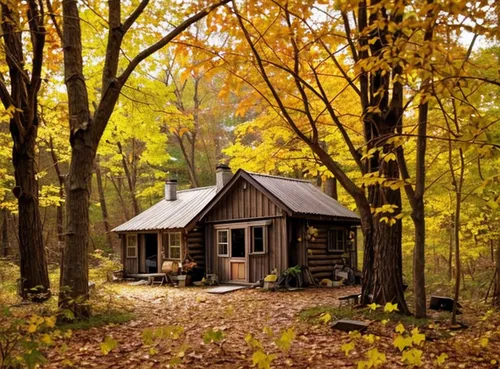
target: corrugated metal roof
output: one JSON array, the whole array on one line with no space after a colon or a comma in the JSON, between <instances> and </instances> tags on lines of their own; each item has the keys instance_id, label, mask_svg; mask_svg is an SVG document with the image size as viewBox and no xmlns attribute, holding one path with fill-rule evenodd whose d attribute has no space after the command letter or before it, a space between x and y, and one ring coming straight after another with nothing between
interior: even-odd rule
<instances>
[{"instance_id":1,"label":"corrugated metal roof","mask_svg":"<svg viewBox=\"0 0 500 369\"><path fill-rule=\"evenodd\" d=\"M290 178L282 177L246 172L252 178L284 204L295 214L306 214L334 217L356 219L360 219L357 214L343 206L337 201L323 192L309 181Z\"/></svg>"},{"instance_id":2,"label":"corrugated metal roof","mask_svg":"<svg viewBox=\"0 0 500 369\"><path fill-rule=\"evenodd\" d=\"M216 195L216 186L207 187L178 191L177 194L177 200L169 201L163 199L159 202L128 221L113 229L112 232L144 231L149 230L155 230L178 229L186 227Z\"/></svg>"}]
</instances>

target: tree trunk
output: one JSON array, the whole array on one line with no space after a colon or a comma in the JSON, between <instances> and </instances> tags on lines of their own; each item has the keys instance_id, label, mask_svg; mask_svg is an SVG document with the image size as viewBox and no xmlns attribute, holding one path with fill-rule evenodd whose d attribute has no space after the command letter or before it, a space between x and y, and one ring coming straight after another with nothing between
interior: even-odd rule
<instances>
[{"instance_id":1,"label":"tree trunk","mask_svg":"<svg viewBox=\"0 0 500 369\"><path fill-rule=\"evenodd\" d=\"M58 178L59 184L59 194L61 201L56 208L57 235L58 243L58 252L59 250L61 261L64 248L65 237L64 234L64 214L62 201L64 198L64 177L62 174L59 164L59 160L55 151L52 137L49 138L49 144L51 156L56 174Z\"/></svg>"},{"instance_id":2,"label":"tree trunk","mask_svg":"<svg viewBox=\"0 0 500 369\"><path fill-rule=\"evenodd\" d=\"M415 314L417 318L424 318L426 315L426 302L425 279L425 229L424 206L422 197L417 203L412 212L412 217L415 229L415 241L413 261L413 285L415 297Z\"/></svg>"},{"instance_id":3,"label":"tree trunk","mask_svg":"<svg viewBox=\"0 0 500 369\"><path fill-rule=\"evenodd\" d=\"M133 145L134 146L132 154L133 159L131 164L129 168L129 164L126 155L120 142L117 142L117 147L118 145L119 152L122 157L122 162L127 181L129 189L130 197L133 207L134 217L140 213L140 209L139 204L137 200L136 193L136 181L134 167L135 167L134 163L135 159L135 141L136 140L132 139Z\"/></svg>"},{"instance_id":4,"label":"tree trunk","mask_svg":"<svg viewBox=\"0 0 500 369\"><path fill-rule=\"evenodd\" d=\"M103 218L103 223L105 231L107 243L109 248L113 251L113 245L108 217L107 204L106 206L105 194L102 181L102 177L100 165L99 156L97 156L95 162L95 167L96 179L102 216Z\"/></svg>"},{"instance_id":5,"label":"tree trunk","mask_svg":"<svg viewBox=\"0 0 500 369\"><path fill-rule=\"evenodd\" d=\"M391 225L389 222L380 220L386 215L380 213L373 216L374 236L373 283L372 288L373 301L380 304L384 304L388 302L397 303L399 311L405 314L409 314L404 294L402 267L402 252L401 248L402 236L402 222L395 219L395 223ZM395 205L394 212L392 217L397 215L401 210L401 194L399 190L393 190L387 187L375 186L374 197L371 206L377 208L387 204ZM396 161L380 162L380 173L385 175L389 178L398 178L398 168Z\"/></svg>"},{"instance_id":6,"label":"tree trunk","mask_svg":"<svg viewBox=\"0 0 500 369\"><path fill-rule=\"evenodd\" d=\"M464 157L463 153L462 148L459 149L460 161L460 170L458 182L453 174L453 182L455 187L456 193L456 205L454 223L454 234L455 256L456 271L454 298L454 302L452 314L452 324L456 324L456 319L457 305L459 297L461 277L460 247L460 218L461 212L462 190L463 186L465 165L464 161ZM450 156L450 163L452 159Z\"/></svg>"},{"instance_id":7,"label":"tree trunk","mask_svg":"<svg viewBox=\"0 0 500 369\"><path fill-rule=\"evenodd\" d=\"M18 201L18 207L19 215L18 220L21 281L21 297L26 298L32 298L36 301L42 301L50 296L50 287L45 250L43 242L42 225L39 211L38 188L38 182L36 178L36 173L34 156L35 156L36 125L33 126L31 131L26 134L20 143L18 133L14 127L15 123L11 123L12 135L15 141L13 152L13 161L15 173L16 186L13 191Z\"/></svg>"},{"instance_id":8,"label":"tree trunk","mask_svg":"<svg viewBox=\"0 0 500 369\"><path fill-rule=\"evenodd\" d=\"M8 213L7 209L2 209L2 218L1 239L1 254L4 258L8 256L9 252L9 244L8 223Z\"/></svg>"},{"instance_id":9,"label":"tree trunk","mask_svg":"<svg viewBox=\"0 0 500 369\"><path fill-rule=\"evenodd\" d=\"M71 162L66 184L66 245L63 257L61 276L61 288L59 302L60 308L71 310L75 317L90 317L90 306L86 302L88 298L88 261L89 221L89 204L91 188L91 181L93 170L93 162L95 155L95 150L85 144L88 136L85 131L80 131L75 135L72 149Z\"/></svg>"},{"instance_id":10,"label":"tree trunk","mask_svg":"<svg viewBox=\"0 0 500 369\"><path fill-rule=\"evenodd\" d=\"M493 300L493 304L495 307L500 308L500 240L497 240L496 255L495 279L494 286Z\"/></svg>"},{"instance_id":11,"label":"tree trunk","mask_svg":"<svg viewBox=\"0 0 500 369\"><path fill-rule=\"evenodd\" d=\"M449 281L451 281L453 277L453 233L452 229L450 229L449 236L449 246L448 265L448 277Z\"/></svg>"}]
</instances>

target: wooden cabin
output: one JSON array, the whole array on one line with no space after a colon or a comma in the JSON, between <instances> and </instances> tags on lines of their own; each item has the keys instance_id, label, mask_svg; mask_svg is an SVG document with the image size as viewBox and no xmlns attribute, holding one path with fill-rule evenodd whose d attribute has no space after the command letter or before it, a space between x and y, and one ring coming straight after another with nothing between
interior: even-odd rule
<instances>
[{"instance_id":1,"label":"wooden cabin","mask_svg":"<svg viewBox=\"0 0 500 369\"><path fill-rule=\"evenodd\" d=\"M221 281L254 283L262 279L274 269L281 273L288 268L297 265L307 265L315 278L332 277L334 264L347 264L355 269L357 264L356 230L360 223L359 217L307 180L296 179L251 173L239 169L234 176L210 202L200 216L205 232L207 273L217 274Z\"/></svg>"},{"instance_id":2,"label":"wooden cabin","mask_svg":"<svg viewBox=\"0 0 500 369\"><path fill-rule=\"evenodd\" d=\"M133 277L160 272L163 261L176 261L181 262L187 258L194 260L203 274L217 274L221 282L252 283L257 282L275 269L280 273L294 265L307 265L315 278L331 277L335 264L347 264L355 269L357 264L356 230L360 223L358 216L308 181L296 179L251 173L240 169L233 176L228 166L220 165L216 173L216 186L180 191L176 191L177 183L173 179L165 184L165 198L142 213L114 229L121 237L124 274Z\"/></svg>"}]
</instances>

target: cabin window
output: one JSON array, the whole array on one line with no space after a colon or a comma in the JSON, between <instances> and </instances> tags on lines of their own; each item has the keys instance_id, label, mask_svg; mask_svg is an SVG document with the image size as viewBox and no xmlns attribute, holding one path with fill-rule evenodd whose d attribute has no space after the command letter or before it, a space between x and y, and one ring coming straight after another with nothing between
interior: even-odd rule
<instances>
[{"instance_id":1,"label":"cabin window","mask_svg":"<svg viewBox=\"0 0 500 369\"><path fill-rule=\"evenodd\" d=\"M218 230L217 233L217 244L218 256L227 257L229 256L229 251L228 234L229 230Z\"/></svg>"},{"instance_id":2,"label":"cabin window","mask_svg":"<svg viewBox=\"0 0 500 369\"><path fill-rule=\"evenodd\" d=\"M251 227L252 231L251 236L252 234L251 253L254 254L264 254L266 251L267 237L266 227L258 226L260 227Z\"/></svg>"},{"instance_id":3,"label":"cabin window","mask_svg":"<svg viewBox=\"0 0 500 369\"><path fill-rule=\"evenodd\" d=\"M345 249L345 233L343 229L332 229L328 231L328 251L332 252L336 252L338 251L343 252Z\"/></svg>"},{"instance_id":4,"label":"cabin window","mask_svg":"<svg viewBox=\"0 0 500 369\"><path fill-rule=\"evenodd\" d=\"M180 231L175 233L168 233L168 257L169 259L173 259L180 260L181 258L181 235Z\"/></svg>"},{"instance_id":5,"label":"cabin window","mask_svg":"<svg viewBox=\"0 0 500 369\"><path fill-rule=\"evenodd\" d=\"M135 235L127 235L126 238L126 257L129 258L137 258L137 235L133 234Z\"/></svg>"}]
</instances>

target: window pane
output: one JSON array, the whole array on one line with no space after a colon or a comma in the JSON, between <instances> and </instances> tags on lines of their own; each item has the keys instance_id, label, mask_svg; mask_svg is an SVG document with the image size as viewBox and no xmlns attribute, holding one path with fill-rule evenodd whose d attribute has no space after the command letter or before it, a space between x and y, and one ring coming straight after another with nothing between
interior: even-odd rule
<instances>
[{"instance_id":1,"label":"window pane","mask_svg":"<svg viewBox=\"0 0 500 369\"><path fill-rule=\"evenodd\" d=\"M263 231L263 227L254 227L253 230L253 252L257 253L262 252L264 252L264 240L263 236L264 232Z\"/></svg>"},{"instance_id":2,"label":"window pane","mask_svg":"<svg viewBox=\"0 0 500 369\"><path fill-rule=\"evenodd\" d=\"M231 257L245 257L245 230L244 228L242 229L232 229L231 232Z\"/></svg>"},{"instance_id":3,"label":"window pane","mask_svg":"<svg viewBox=\"0 0 500 369\"><path fill-rule=\"evenodd\" d=\"M170 250L170 258L175 259L180 259L180 247L171 247Z\"/></svg>"},{"instance_id":4,"label":"window pane","mask_svg":"<svg viewBox=\"0 0 500 369\"><path fill-rule=\"evenodd\" d=\"M227 249L228 245L224 243L222 243L218 245L218 254L221 255L227 255L228 251Z\"/></svg>"},{"instance_id":5,"label":"window pane","mask_svg":"<svg viewBox=\"0 0 500 369\"><path fill-rule=\"evenodd\" d=\"M136 246L137 244L137 236L135 235L131 235L127 236L127 245L130 246Z\"/></svg>"},{"instance_id":6,"label":"window pane","mask_svg":"<svg viewBox=\"0 0 500 369\"><path fill-rule=\"evenodd\" d=\"M136 257L136 248L134 247L127 247L127 257Z\"/></svg>"},{"instance_id":7,"label":"window pane","mask_svg":"<svg viewBox=\"0 0 500 369\"><path fill-rule=\"evenodd\" d=\"M228 239L228 231L224 230L225 231L218 231L218 242L227 243Z\"/></svg>"},{"instance_id":8,"label":"window pane","mask_svg":"<svg viewBox=\"0 0 500 369\"><path fill-rule=\"evenodd\" d=\"M169 240L170 246L180 246L181 244L181 237L180 233L170 233L169 236Z\"/></svg>"}]
</instances>

